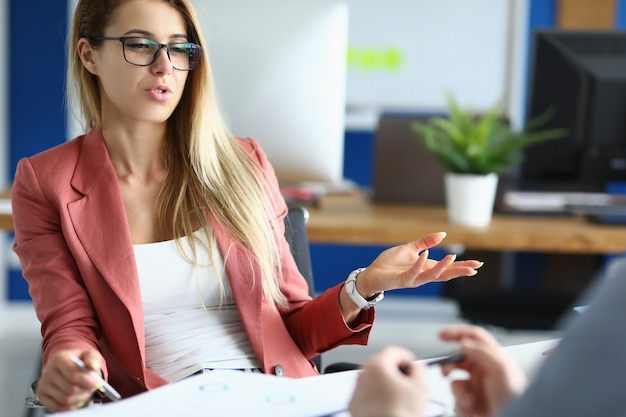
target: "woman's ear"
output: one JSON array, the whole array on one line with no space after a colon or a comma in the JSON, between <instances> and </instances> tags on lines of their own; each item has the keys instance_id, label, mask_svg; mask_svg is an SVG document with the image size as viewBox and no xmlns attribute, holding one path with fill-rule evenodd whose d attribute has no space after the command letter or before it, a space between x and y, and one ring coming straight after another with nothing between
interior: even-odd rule
<instances>
[{"instance_id":1,"label":"woman's ear","mask_svg":"<svg viewBox=\"0 0 626 417\"><path fill-rule=\"evenodd\" d=\"M81 38L78 42L77 48L77 52L85 68L92 74L96 75L96 69L97 69L94 57L94 52L89 42L86 38Z\"/></svg>"}]
</instances>

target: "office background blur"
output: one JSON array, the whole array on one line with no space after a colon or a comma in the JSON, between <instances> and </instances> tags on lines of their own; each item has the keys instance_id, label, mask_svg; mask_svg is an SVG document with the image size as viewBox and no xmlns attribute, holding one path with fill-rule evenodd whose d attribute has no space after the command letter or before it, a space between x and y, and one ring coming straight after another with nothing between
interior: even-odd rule
<instances>
[{"instance_id":1,"label":"office background blur","mask_svg":"<svg viewBox=\"0 0 626 417\"><path fill-rule=\"evenodd\" d=\"M575 1L590 4L591 16L586 16L597 26L620 28L626 26L626 1L546 0L477 0L470 2L459 0L392 0L347 0L350 12L346 126L344 150L344 176L365 188L372 187L373 138L378 116L383 110L435 111L444 109L446 91L455 94L462 104L470 105L479 111L501 99L513 124L523 125L532 29L563 25L563 9ZM72 0L5 0L0 3L0 15L7 47L0 56L0 85L5 93L0 95L0 185L9 186L18 158L34 154L74 136L64 102L66 55L65 42ZM333 285L356 265L366 265L383 248L316 245L311 247L317 291ZM13 235L5 234L0 255L0 295L3 300L28 302L27 290L16 259L10 249ZM438 295L440 290L435 284L407 294ZM570 16L569 25L577 25Z\"/></svg>"},{"instance_id":2,"label":"office background blur","mask_svg":"<svg viewBox=\"0 0 626 417\"><path fill-rule=\"evenodd\" d=\"M366 189L372 186L374 135L379 113L387 110L414 111L439 111L443 110L446 89L455 94L463 104L474 105L477 111L501 99L513 124L521 127L524 121L532 29L567 25L585 27L590 20L596 28L626 28L626 0L347 0L350 10L350 19L346 125L344 149L344 176ZM0 0L0 23L5 47L0 54L0 187L10 186L16 164L19 159L58 144L72 137L64 96L66 57L65 43L71 0ZM24 334L1 332L3 349L0 353L0 367L3 371L1 407L9 397L15 409L19 409L26 381L31 377L38 348L32 341L37 325L31 313L16 316L5 313L15 307L29 312L30 303L25 282L22 278L18 262L11 250L13 234L3 232L0 250L0 330L28 327ZM425 340L429 331L434 333L439 323L423 326L412 335L406 335L404 324L414 316L427 320L436 315L449 323L457 320L457 307L449 303L438 304L442 289L440 284L429 284L420 289L403 291L400 295L419 296L429 301L421 304L400 302L380 307L380 316L385 324L374 337L373 350L385 343L388 334ZM366 265L384 248L375 246L330 245L311 244L311 252L316 290L320 291L342 280L355 267ZM576 22L576 16L564 20L562 7L569 7L575 2L586 4L589 9L586 22ZM345 359L342 353L359 362L369 351L347 350L328 356L328 362ZM441 346L421 347L419 353L424 356L441 352ZM7 318L23 317L24 323L8 323Z\"/></svg>"}]
</instances>

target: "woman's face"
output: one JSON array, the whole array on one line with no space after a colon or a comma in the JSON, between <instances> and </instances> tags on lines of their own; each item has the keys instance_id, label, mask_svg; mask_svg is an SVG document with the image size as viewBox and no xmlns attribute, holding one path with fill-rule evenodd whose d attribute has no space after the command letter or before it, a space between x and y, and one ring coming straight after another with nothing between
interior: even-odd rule
<instances>
[{"instance_id":1,"label":"woman's face","mask_svg":"<svg viewBox=\"0 0 626 417\"><path fill-rule=\"evenodd\" d=\"M92 69L86 62L87 69L98 76L101 92L103 124L115 121L126 123L144 122L153 123L163 123L168 119L181 99L187 77L189 72L174 69L165 48L161 49L155 62L148 66L138 66L128 63L124 58L122 43L116 40L104 40L101 48L92 51L93 57ZM132 0L119 7L111 23L105 30L104 37L138 37L151 39L161 44L168 44L188 41L185 22L182 15L166 2L150 0Z\"/></svg>"}]
</instances>

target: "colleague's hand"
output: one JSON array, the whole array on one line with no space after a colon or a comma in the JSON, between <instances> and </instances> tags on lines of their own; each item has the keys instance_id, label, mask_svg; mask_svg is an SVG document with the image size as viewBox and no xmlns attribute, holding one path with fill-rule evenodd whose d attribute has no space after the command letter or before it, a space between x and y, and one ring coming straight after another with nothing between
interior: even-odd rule
<instances>
[{"instance_id":1,"label":"colleague's hand","mask_svg":"<svg viewBox=\"0 0 626 417\"><path fill-rule=\"evenodd\" d=\"M56 412L71 410L79 408L89 403L92 395L96 389L98 382L88 373L81 370L70 358L74 356L82 360L88 368L98 373L100 372L102 360L100 353L94 350L83 350L74 349L55 352L43 367L42 372L37 384L36 394L39 402L51 411Z\"/></svg>"},{"instance_id":2,"label":"colleague's hand","mask_svg":"<svg viewBox=\"0 0 626 417\"><path fill-rule=\"evenodd\" d=\"M451 383L451 389L456 401L456 412L462 417L483 417L492 416L499 412L508 401L517 396L521 395L527 386L527 379L525 374L491 334L479 326L462 325L444 329L440 334L441 340L458 342L466 359L461 362L443 365L441 370L446 377L455 369L461 369L469 373L469 378L456 380Z\"/></svg>"},{"instance_id":3,"label":"colleague's hand","mask_svg":"<svg viewBox=\"0 0 626 417\"><path fill-rule=\"evenodd\" d=\"M423 365L412 363L415 359L411 352L402 348L391 346L370 358L365 364L358 377L355 390L349 404L349 410L352 417L422 417L429 397L428 389ZM400 370L404 367L404 372Z\"/></svg>"},{"instance_id":4,"label":"colleague's hand","mask_svg":"<svg viewBox=\"0 0 626 417\"><path fill-rule=\"evenodd\" d=\"M429 249L439 244L445 237L446 233L434 233L425 236L418 240L390 248L384 251L374 260L372 264L359 274L356 283L358 292L365 297L370 296L381 291L403 288L413 288L431 282L437 282L448 281L458 277L475 275L483 263L476 260L455 261L457 255L449 254L439 261L428 259Z\"/></svg>"}]
</instances>

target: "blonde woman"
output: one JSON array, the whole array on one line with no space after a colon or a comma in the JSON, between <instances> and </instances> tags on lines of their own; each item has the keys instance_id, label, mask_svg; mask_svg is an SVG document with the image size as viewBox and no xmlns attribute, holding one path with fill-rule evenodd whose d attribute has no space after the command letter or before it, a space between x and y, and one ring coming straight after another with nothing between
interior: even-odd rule
<instances>
[{"instance_id":1,"label":"blonde woman","mask_svg":"<svg viewBox=\"0 0 626 417\"><path fill-rule=\"evenodd\" d=\"M97 382L71 362L75 356L104 377L124 398L199 373L222 367L296 377L318 374L309 358L341 344L366 344L375 313L370 307L387 290L473 275L481 264L476 261L455 261L451 255L438 262L428 259L427 249L440 243L444 235L438 232L383 252L367 269L352 274L347 285L341 283L312 300L283 237L286 208L272 168L256 140L232 137L222 123L216 106L208 56L194 11L187 0L78 0L70 40L68 85L74 88L87 133L18 163L12 195L16 239L14 249L19 256L41 326L43 338L43 367L36 394L42 404L52 411L75 409L88 401Z\"/></svg>"}]
</instances>

